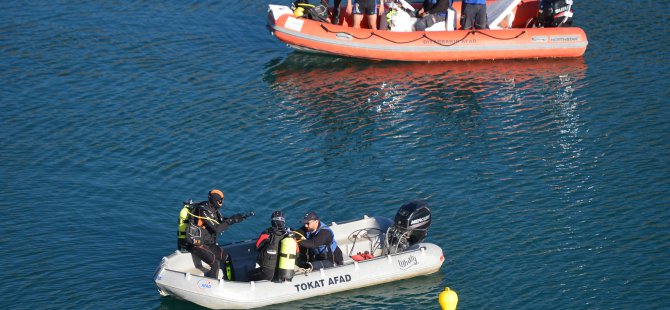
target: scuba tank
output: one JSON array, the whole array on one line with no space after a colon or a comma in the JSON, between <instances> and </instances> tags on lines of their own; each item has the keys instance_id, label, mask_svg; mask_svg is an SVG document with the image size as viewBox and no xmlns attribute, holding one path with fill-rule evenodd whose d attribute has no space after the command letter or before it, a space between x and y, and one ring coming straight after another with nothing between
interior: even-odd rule
<instances>
[{"instance_id":1,"label":"scuba tank","mask_svg":"<svg viewBox=\"0 0 670 310\"><path fill-rule=\"evenodd\" d=\"M193 212L194 207L192 199L183 203L183 207L179 213L178 228L178 250L185 251L187 246L186 237L190 219L190 213Z\"/></svg>"},{"instance_id":2,"label":"scuba tank","mask_svg":"<svg viewBox=\"0 0 670 310\"><path fill-rule=\"evenodd\" d=\"M294 238L288 237L284 237L280 243L279 263L277 269L277 281L291 281L293 277L295 272L294 268L295 266L297 243Z\"/></svg>"},{"instance_id":3,"label":"scuba tank","mask_svg":"<svg viewBox=\"0 0 670 310\"><path fill-rule=\"evenodd\" d=\"M187 245L202 245L202 232L194 219L194 212L199 203L195 203L191 200L183 202L183 207L179 213L178 228L178 251L187 251Z\"/></svg>"}]
</instances>

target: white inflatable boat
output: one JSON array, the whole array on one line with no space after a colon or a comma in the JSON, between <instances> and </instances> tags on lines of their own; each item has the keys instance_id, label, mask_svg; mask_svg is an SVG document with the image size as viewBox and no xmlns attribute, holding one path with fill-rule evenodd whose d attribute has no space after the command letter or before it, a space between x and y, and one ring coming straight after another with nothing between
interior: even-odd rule
<instances>
[{"instance_id":1,"label":"white inflatable boat","mask_svg":"<svg viewBox=\"0 0 670 310\"><path fill-rule=\"evenodd\" d=\"M208 265L189 253L176 252L163 258L154 275L154 280L160 294L164 296L172 296L214 309L246 309L287 302L405 279L437 272L444 261L442 249L434 244L422 242L430 222L430 212L425 205L409 205L413 202L405 205L399 210L394 221L384 217L368 217L344 223L331 223L330 226L345 257L344 265L318 270L297 270L291 281L278 282L272 281L248 281L247 272L255 268L255 261L258 253L253 240L229 244L223 246L231 258L229 265L232 280L222 279L222 271L216 279L203 276L209 269ZM375 257L357 261L351 257L367 251Z\"/></svg>"}]
</instances>

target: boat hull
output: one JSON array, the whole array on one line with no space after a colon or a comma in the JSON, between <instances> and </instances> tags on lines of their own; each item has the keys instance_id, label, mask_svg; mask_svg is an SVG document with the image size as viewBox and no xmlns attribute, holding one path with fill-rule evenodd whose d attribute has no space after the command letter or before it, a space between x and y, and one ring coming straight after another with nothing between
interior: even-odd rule
<instances>
[{"instance_id":1,"label":"boat hull","mask_svg":"<svg viewBox=\"0 0 670 310\"><path fill-rule=\"evenodd\" d=\"M541 28L515 28L500 30L471 30L398 32L364 29L356 29L346 26L323 23L308 19L294 17L285 7L271 5L268 14L268 27L277 39L296 49L347 57L377 60L412 61L451 61L569 57L579 57L583 55L588 44L586 34L582 29L575 27Z\"/></svg>"}]
</instances>

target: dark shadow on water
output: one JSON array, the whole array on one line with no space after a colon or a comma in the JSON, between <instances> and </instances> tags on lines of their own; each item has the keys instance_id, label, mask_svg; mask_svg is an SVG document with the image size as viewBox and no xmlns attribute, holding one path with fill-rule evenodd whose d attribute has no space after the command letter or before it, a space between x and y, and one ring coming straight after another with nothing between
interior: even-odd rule
<instances>
[{"instance_id":1,"label":"dark shadow on water","mask_svg":"<svg viewBox=\"0 0 670 310\"><path fill-rule=\"evenodd\" d=\"M209 309L198 305L187 301L182 300L170 296L166 297L161 297L160 301L160 305L155 310L194 310Z\"/></svg>"}]
</instances>

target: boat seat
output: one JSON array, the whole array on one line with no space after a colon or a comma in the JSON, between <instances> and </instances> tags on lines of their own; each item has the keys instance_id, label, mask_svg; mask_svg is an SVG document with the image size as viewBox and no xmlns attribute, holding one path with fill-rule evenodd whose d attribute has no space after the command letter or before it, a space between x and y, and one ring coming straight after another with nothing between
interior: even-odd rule
<instances>
[{"instance_id":1,"label":"boat seat","mask_svg":"<svg viewBox=\"0 0 670 310\"><path fill-rule=\"evenodd\" d=\"M487 4L487 16L489 29L495 30L512 28L512 23L514 20L516 9L521 1L522 0L498 0L490 4Z\"/></svg>"}]
</instances>

